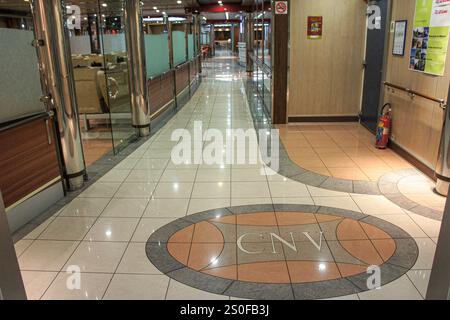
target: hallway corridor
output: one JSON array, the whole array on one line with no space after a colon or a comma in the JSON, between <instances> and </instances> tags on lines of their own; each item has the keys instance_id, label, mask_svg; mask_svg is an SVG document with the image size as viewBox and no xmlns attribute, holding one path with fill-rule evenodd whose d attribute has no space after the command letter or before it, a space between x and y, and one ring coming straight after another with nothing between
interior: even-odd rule
<instances>
[{"instance_id":1,"label":"hallway corridor","mask_svg":"<svg viewBox=\"0 0 450 320\"><path fill-rule=\"evenodd\" d=\"M337 167L331 164L343 152L319 139L312 127L302 126L302 134L292 126L280 129L282 140L279 175L262 164L173 164L171 154L178 141L170 141L175 129L186 129L194 135L195 122L201 121L204 129L217 129L227 137L227 129L254 129L254 122L247 98L245 69L238 66L236 58L219 55L203 63L202 84L186 105L162 128L110 171L35 229L16 242L16 251L29 299L328 299L424 299L440 227L439 219L390 200L390 192L357 192L356 188L347 191L320 184L310 184L290 177L285 166L283 147L299 167L304 165L319 174L346 179L364 180L376 188L380 170L372 163L357 171L343 163ZM398 176L398 190L423 206L442 213L444 203L432 193L430 180L417 171L410 175L400 175L392 165L384 174L394 171L387 181L392 182ZM367 270L373 265L380 266L382 289L370 291L366 284ZM72 271L81 270L81 290L69 290L67 284ZM329 127L325 124L318 129L324 134ZM366 153L364 157L348 156L368 162ZM351 123L352 130L361 131L359 126ZM346 150L357 152L356 147L345 146ZM334 158L327 152L335 148ZM297 148L304 139L308 144ZM289 137L288 131L298 131ZM374 151L373 161L379 160ZM402 162L408 170L414 170ZM316 160L323 165L315 166ZM363 147L370 152L368 144Z\"/></svg>"}]
</instances>

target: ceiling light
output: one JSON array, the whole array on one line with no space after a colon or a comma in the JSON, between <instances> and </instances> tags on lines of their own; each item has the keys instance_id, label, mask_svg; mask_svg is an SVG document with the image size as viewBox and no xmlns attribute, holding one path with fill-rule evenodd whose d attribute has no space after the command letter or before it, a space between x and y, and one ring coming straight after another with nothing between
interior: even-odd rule
<instances>
[{"instance_id":1,"label":"ceiling light","mask_svg":"<svg viewBox=\"0 0 450 320\"><path fill-rule=\"evenodd\" d=\"M107 7L107 4L106 3L102 3L103 8L104 7Z\"/></svg>"},{"instance_id":2,"label":"ceiling light","mask_svg":"<svg viewBox=\"0 0 450 320\"><path fill-rule=\"evenodd\" d=\"M183 1L179 0L177 2L177 4L182 4L182 2Z\"/></svg>"},{"instance_id":3,"label":"ceiling light","mask_svg":"<svg viewBox=\"0 0 450 320\"><path fill-rule=\"evenodd\" d=\"M158 9L155 5L153 8L153 10L157 10Z\"/></svg>"}]
</instances>

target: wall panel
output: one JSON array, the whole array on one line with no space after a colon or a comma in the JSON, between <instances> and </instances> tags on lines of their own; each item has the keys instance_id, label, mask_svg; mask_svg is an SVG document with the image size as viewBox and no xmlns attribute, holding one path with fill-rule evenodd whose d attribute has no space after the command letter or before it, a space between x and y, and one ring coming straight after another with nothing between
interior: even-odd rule
<instances>
[{"instance_id":1,"label":"wall panel","mask_svg":"<svg viewBox=\"0 0 450 320\"><path fill-rule=\"evenodd\" d=\"M290 80L288 112L289 116L334 116L357 115L360 110L360 102L361 98L364 51L366 11L366 5L365 1L345 0L340 0L338 6L334 0L300 0L291 2L290 15ZM307 40L307 16L323 16L323 37L319 40Z\"/></svg>"},{"instance_id":2,"label":"wall panel","mask_svg":"<svg viewBox=\"0 0 450 320\"><path fill-rule=\"evenodd\" d=\"M386 90L383 101L392 103L393 113L393 121L392 140L398 145L410 153L430 168L435 168L443 121L444 112L437 103L418 97L413 98L398 90ZM408 20L408 27L404 57L392 56L393 34L390 34L386 81L436 98L447 100L450 77L450 60L448 55L445 74L443 77L434 76L409 70L409 52L411 48L413 23L415 8L415 0L393 0L392 20Z\"/></svg>"}]
</instances>

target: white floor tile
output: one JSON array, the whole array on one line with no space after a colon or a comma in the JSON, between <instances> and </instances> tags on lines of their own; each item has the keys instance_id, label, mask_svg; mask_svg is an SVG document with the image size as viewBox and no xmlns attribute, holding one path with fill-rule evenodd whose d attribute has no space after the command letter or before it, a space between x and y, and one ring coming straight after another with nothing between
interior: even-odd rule
<instances>
[{"instance_id":1,"label":"white floor tile","mask_svg":"<svg viewBox=\"0 0 450 320\"><path fill-rule=\"evenodd\" d=\"M422 297L411 281L409 280L407 276L404 276L378 289L372 290L357 294L361 300L422 300Z\"/></svg>"},{"instance_id":2,"label":"white floor tile","mask_svg":"<svg viewBox=\"0 0 450 320\"><path fill-rule=\"evenodd\" d=\"M78 242L74 241L57 241L37 240L20 256L19 261L20 270L39 271L60 271L61 269L77 247Z\"/></svg>"},{"instance_id":3,"label":"white floor tile","mask_svg":"<svg viewBox=\"0 0 450 320\"><path fill-rule=\"evenodd\" d=\"M59 215L60 216L88 217L98 217L106 207L110 200L103 198L77 198L73 200L66 206L64 208Z\"/></svg>"},{"instance_id":4,"label":"white floor tile","mask_svg":"<svg viewBox=\"0 0 450 320\"><path fill-rule=\"evenodd\" d=\"M28 300L39 300L52 282L56 277L58 273L56 272L34 271L22 271L21 273Z\"/></svg>"},{"instance_id":5,"label":"white floor tile","mask_svg":"<svg viewBox=\"0 0 450 320\"><path fill-rule=\"evenodd\" d=\"M184 217L186 214L189 202L189 199L151 199L145 212L143 217L148 218L175 218Z\"/></svg>"},{"instance_id":6,"label":"white floor tile","mask_svg":"<svg viewBox=\"0 0 450 320\"><path fill-rule=\"evenodd\" d=\"M193 288L173 280L171 280L169 286L167 294L167 300L185 300L188 296L190 300L229 300L229 297L220 295L214 294Z\"/></svg>"},{"instance_id":7,"label":"white floor tile","mask_svg":"<svg viewBox=\"0 0 450 320\"><path fill-rule=\"evenodd\" d=\"M129 242L134 232L139 221L139 218L99 218L88 233L85 238L85 240L92 241L104 241L125 242Z\"/></svg>"},{"instance_id":8,"label":"white floor tile","mask_svg":"<svg viewBox=\"0 0 450 320\"><path fill-rule=\"evenodd\" d=\"M112 242L82 242L72 256L67 262L64 267L64 271L70 266L76 266L80 268L81 272L87 272L114 273L125 251L127 245L126 243Z\"/></svg>"},{"instance_id":9,"label":"white floor tile","mask_svg":"<svg viewBox=\"0 0 450 320\"><path fill-rule=\"evenodd\" d=\"M39 237L39 239L44 240L82 240L94 223L95 218L85 217L58 217L52 221L52 222Z\"/></svg>"},{"instance_id":10,"label":"white floor tile","mask_svg":"<svg viewBox=\"0 0 450 320\"><path fill-rule=\"evenodd\" d=\"M151 263L146 254L146 243L130 243L121 261L117 270L117 273L132 274L163 274Z\"/></svg>"},{"instance_id":11,"label":"white floor tile","mask_svg":"<svg viewBox=\"0 0 450 320\"><path fill-rule=\"evenodd\" d=\"M101 300L112 277L112 274L90 273L80 273L80 288L73 289L67 285L68 283L73 285L70 277L74 277L72 273L60 272L56 278L43 296L41 300Z\"/></svg>"},{"instance_id":12,"label":"white floor tile","mask_svg":"<svg viewBox=\"0 0 450 320\"><path fill-rule=\"evenodd\" d=\"M104 297L105 300L163 300L165 299L169 278L162 275L138 275L116 274L113 278Z\"/></svg>"},{"instance_id":13,"label":"white floor tile","mask_svg":"<svg viewBox=\"0 0 450 320\"><path fill-rule=\"evenodd\" d=\"M146 208L148 203L148 199L112 199L111 201L102 214L101 217L120 218L141 218Z\"/></svg>"}]
</instances>

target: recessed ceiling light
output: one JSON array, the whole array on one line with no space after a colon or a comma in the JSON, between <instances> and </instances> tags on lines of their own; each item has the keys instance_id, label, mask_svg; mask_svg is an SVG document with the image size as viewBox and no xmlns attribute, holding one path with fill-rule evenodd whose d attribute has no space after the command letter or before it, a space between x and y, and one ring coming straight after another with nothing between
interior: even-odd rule
<instances>
[{"instance_id":1,"label":"recessed ceiling light","mask_svg":"<svg viewBox=\"0 0 450 320\"><path fill-rule=\"evenodd\" d=\"M177 4L182 4L182 2L183 1L179 0L177 2Z\"/></svg>"},{"instance_id":2,"label":"recessed ceiling light","mask_svg":"<svg viewBox=\"0 0 450 320\"><path fill-rule=\"evenodd\" d=\"M104 7L107 7L107 4L106 3L102 3L103 8Z\"/></svg>"}]
</instances>

